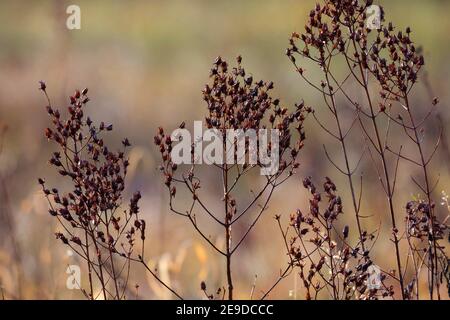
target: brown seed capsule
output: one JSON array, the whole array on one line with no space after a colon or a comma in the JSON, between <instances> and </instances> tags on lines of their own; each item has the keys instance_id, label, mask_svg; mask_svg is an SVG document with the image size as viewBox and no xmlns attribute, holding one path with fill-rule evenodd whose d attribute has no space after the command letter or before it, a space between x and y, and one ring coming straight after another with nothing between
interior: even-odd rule
<instances>
[{"instance_id":1,"label":"brown seed capsule","mask_svg":"<svg viewBox=\"0 0 450 320\"><path fill-rule=\"evenodd\" d=\"M349 227L350 226L346 225L343 230L343 235L345 240L348 236L349 234Z\"/></svg>"},{"instance_id":2,"label":"brown seed capsule","mask_svg":"<svg viewBox=\"0 0 450 320\"><path fill-rule=\"evenodd\" d=\"M46 89L46 83L43 81L39 81L39 85L40 85L39 89L43 91L47 90Z\"/></svg>"}]
</instances>

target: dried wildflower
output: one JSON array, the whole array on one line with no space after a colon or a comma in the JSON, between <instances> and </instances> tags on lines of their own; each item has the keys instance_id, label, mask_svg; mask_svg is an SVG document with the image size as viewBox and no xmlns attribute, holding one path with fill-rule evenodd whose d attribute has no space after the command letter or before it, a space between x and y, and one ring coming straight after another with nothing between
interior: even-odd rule
<instances>
[{"instance_id":1,"label":"dried wildflower","mask_svg":"<svg viewBox=\"0 0 450 320\"><path fill-rule=\"evenodd\" d=\"M46 91L46 85L44 81L39 81L39 85L40 85L39 89L43 91Z\"/></svg>"},{"instance_id":2,"label":"dried wildflower","mask_svg":"<svg viewBox=\"0 0 450 320\"><path fill-rule=\"evenodd\" d=\"M434 269L429 267L430 277L442 284L444 283L444 278L449 284L448 271L448 258L445 250L446 234L450 228L445 221L438 221L436 217L432 217L433 210L426 201L411 201L406 204L406 211L407 215L406 222L406 237L411 249L411 259L415 262L415 266L419 269L419 265L426 263L430 266L436 265ZM414 278L410 283L406 291L407 295L411 300L414 296L418 299L418 290L417 283L420 276L416 273ZM432 292L436 283L429 281L429 290Z\"/></svg>"},{"instance_id":3,"label":"dried wildflower","mask_svg":"<svg viewBox=\"0 0 450 320\"><path fill-rule=\"evenodd\" d=\"M274 87L273 82L257 81L247 74L242 65L242 57L237 57L237 66L231 68L226 61L219 56L215 61L210 72L210 83L205 86L202 93L207 106L207 114L205 118L205 122L208 129L214 128L218 130L224 135L228 129L256 130L266 128L278 129L280 163L278 171L274 174L266 176L267 180L261 191L256 193L254 200L249 204L240 204L233 195L245 175L253 169L264 166L260 163L239 165L235 154L235 164L215 164L223 177L223 186L224 194L220 196L224 204L224 212L215 212L205 204L201 191L202 182L196 173L196 166L192 165L185 172L181 172L181 168L173 161L171 153L173 146L171 136L166 133L163 128L159 127L153 140L161 154L162 162L160 169L169 192L169 204L171 211L188 219L195 229L212 248L224 256L227 270L228 298L233 300L233 286L231 266L231 259L258 221L262 214L266 209L275 189L287 179L294 174L299 165L298 160L299 153L303 146L305 138L303 127L303 121L311 109L303 103L296 105L294 110L290 111L280 104L280 100L272 97L271 92ZM200 214L204 214L224 229L226 249L219 248L211 239L197 222L197 218ZM251 223L237 241L233 242L231 227L237 223L245 215L249 215L253 209L257 212ZM186 208L178 209L175 204L176 190L183 188L192 194L192 203ZM246 142L245 151L246 156L251 152L251 145ZM195 141L191 152L193 158L195 145L202 141ZM226 138L221 142L226 150ZM179 128L184 128L186 123L182 122ZM276 152L274 147L270 152Z\"/></svg>"},{"instance_id":4,"label":"dried wildflower","mask_svg":"<svg viewBox=\"0 0 450 320\"><path fill-rule=\"evenodd\" d=\"M141 195L137 191L131 198L128 208L123 207L123 195L125 191L125 181L129 164L126 154L127 149L130 145L128 139L124 139L122 151L112 152L102 137L104 133L112 130L112 125L106 125L102 122L97 128L85 114L88 89L77 91L69 98L70 104L67 108L67 118L63 118L58 110L52 107L42 81L41 88L45 93L49 103L47 110L53 126L45 130L45 136L57 145L59 150L53 153L49 163L72 188L64 192L57 188L48 188L44 179L39 178L38 181L50 206L49 213L59 221L63 231L55 233L57 238L84 259L89 273L89 291L84 291L88 299L96 299L93 292L94 287L100 285L104 299L124 299L126 284L122 281L124 272L129 272L130 261L138 261L131 256L135 246L135 232L140 231L141 241L145 239L145 221L139 218L139 202ZM152 271L141 261L151 273Z\"/></svg>"},{"instance_id":5,"label":"dried wildflower","mask_svg":"<svg viewBox=\"0 0 450 320\"><path fill-rule=\"evenodd\" d=\"M301 279L306 290L306 300L317 298L319 292L327 288L333 299L374 299L389 296L393 294L384 284L378 289L371 288L368 284L370 277L369 267L373 265L368 251L363 249L363 243L359 242L353 247L348 242L349 226L344 226L343 237L336 230L335 223L343 213L341 199L336 193L336 187L329 177L325 179L324 188L324 195L318 192L311 178L306 178L303 185L311 194L309 213L305 215L299 210L290 217L290 228L286 232L279 221L280 230L287 246L289 259L288 269L298 268ZM323 209L320 205L327 199ZM383 275L381 281L385 280Z\"/></svg>"},{"instance_id":6,"label":"dried wildflower","mask_svg":"<svg viewBox=\"0 0 450 320\"><path fill-rule=\"evenodd\" d=\"M292 33L286 54L294 65L298 73L310 86L319 91L335 122L334 128L322 122L318 117L313 116L321 128L331 137L339 142L345 161L342 167L338 166L325 149L325 154L335 168L347 177L352 199L355 218L360 240L364 234L359 214L361 193L353 181L353 177L361 161L354 165L350 163L348 151L350 143L347 138L351 132L356 130L354 124L359 123L360 132L355 134L363 137L375 167L382 167L381 171L376 172L386 195L396 259L398 280L403 298L409 298L406 294L406 282L403 278L405 272L400 249L401 233L397 224L399 218L394 201L395 185L400 160L405 160L421 168L424 184L417 183L416 177L411 178L425 194L430 211L430 219L435 220L434 203L432 197L429 164L439 144L439 138L431 154L424 154L423 127L432 110L422 119L418 119L419 112L413 106L410 100L410 93L418 81L419 72L425 64L424 57L411 38L412 32L410 26L403 32L396 29L393 23L385 23L383 7L381 10L381 27L376 30L366 28L366 11L373 1L333 0L326 0L312 9L303 33ZM402 147L397 151L390 146L389 126L399 126L405 134L405 140L414 143L417 157L402 153ZM299 64L299 57L311 61L319 67L323 76L316 84ZM355 116L350 127L343 127L343 112L338 103L340 96L354 108ZM439 284L435 260L427 266L431 269L429 280L435 287L430 289L430 299L435 291L439 299ZM343 81L333 68L339 58L346 62L348 69ZM361 89L362 95L356 95L347 86L351 78ZM430 244L431 255L436 256L437 245L433 240ZM390 124L386 130L384 124L387 118ZM434 107L439 100L435 98L431 103ZM373 94L373 87L379 91L379 95ZM390 161L392 154L395 158Z\"/></svg>"}]
</instances>

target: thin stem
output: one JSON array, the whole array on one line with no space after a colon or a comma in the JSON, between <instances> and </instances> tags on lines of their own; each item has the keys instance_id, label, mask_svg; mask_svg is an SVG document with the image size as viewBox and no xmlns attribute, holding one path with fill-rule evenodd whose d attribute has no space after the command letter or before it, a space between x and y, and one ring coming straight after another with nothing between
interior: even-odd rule
<instances>
[{"instance_id":1,"label":"thin stem","mask_svg":"<svg viewBox=\"0 0 450 320\"><path fill-rule=\"evenodd\" d=\"M388 201L393 233L397 266L398 270L400 286L402 293L402 298L405 299L404 283L403 279L399 244L399 240L397 236L398 231L396 223L396 218L393 200L393 194L394 190L392 190L388 166L385 154L385 148L382 142L378 125L373 105L371 96L369 92L367 81L361 61L358 54L357 58L361 77L360 83L362 83L369 107L371 117L370 118L375 135L375 139L382 164L386 186L386 190ZM354 38L352 41L355 52L359 52L358 51Z\"/></svg>"},{"instance_id":2,"label":"thin stem","mask_svg":"<svg viewBox=\"0 0 450 320\"><path fill-rule=\"evenodd\" d=\"M90 255L89 242L88 232L85 228L85 238L86 254L88 269L89 288L90 290L90 298L92 299L94 298L93 289L92 270Z\"/></svg>"},{"instance_id":3,"label":"thin stem","mask_svg":"<svg viewBox=\"0 0 450 320\"><path fill-rule=\"evenodd\" d=\"M437 269L438 262L437 255L437 248L435 236L434 225L434 214L432 198L431 194L432 192L430 186L428 169L427 168L427 161L425 158L422 145L412 112L410 106L408 97L405 92L404 98L411 124L414 129L413 131L415 136L416 144L418 151L420 155L421 166L423 173L425 185L425 189L428 203L430 219L432 240L432 244L433 248L430 252L431 256L431 269L432 277L431 275L430 294L430 299L433 300L433 293L434 281L436 286L437 296L439 300L441 299L440 294L440 286L438 278Z\"/></svg>"},{"instance_id":4,"label":"thin stem","mask_svg":"<svg viewBox=\"0 0 450 320\"><path fill-rule=\"evenodd\" d=\"M226 252L226 269L228 288L228 299L233 301L233 282L232 278L231 257L233 252L231 250L231 243L232 239L231 230L231 219L232 219L228 206L229 201L228 200L229 196L228 191L228 167L226 163L222 169L224 190L225 212L225 230Z\"/></svg>"}]
</instances>

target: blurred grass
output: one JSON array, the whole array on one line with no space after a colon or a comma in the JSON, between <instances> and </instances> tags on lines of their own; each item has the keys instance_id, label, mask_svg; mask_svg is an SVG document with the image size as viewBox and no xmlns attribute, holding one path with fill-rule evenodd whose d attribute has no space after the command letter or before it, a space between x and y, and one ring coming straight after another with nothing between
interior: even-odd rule
<instances>
[{"instance_id":1,"label":"blurred grass","mask_svg":"<svg viewBox=\"0 0 450 320\"><path fill-rule=\"evenodd\" d=\"M66 256L62 247L53 240L45 206L37 195L36 176L46 176L55 179L45 163L51 148L42 136L47 119L42 109L45 104L37 89L37 80L45 79L55 103L64 104L66 97L74 88L89 87L93 101L90 108L94 118L115 122L117 140L127 134L135 144L136 169L131 182L133 189L142 188L145 198L143 206L154 232L151 238L155 243L149 254L155 258L163 254L176 255L178 243L195 237L193 232L179 220L168 214L165 198L156 169L158 159L150 140L157 126L174 127L183 120L201 119L205 111L200 90L207 81L210 64L219 54L230 60L242 53L245 68L256 77L275 81L277 95L289 106L303 98L308 104L320 106L319 97L298 78L284 53L291 31L302 31L309 11L316 1L273 0L221 1L201 0L191 1L163 0L141 1L76 1L81 8L82 30L68 31L65 27L65 9L70 1L17 1L7 0L0 2L0 122L9 126L0 160L0 172L6 181L11 197L11 208L17 226L16 233L24 255L25 298L79 297L74 293L64 289ZM392 19L400 27L412 26L414 39L423 46L431 83L442 99L441 115L447 125L450 114L446 108L450 103L448 94L450 68L448 63L450 38L449 1L396 0L378 2L384 6L387 19ZM281 242L266 238L268 234L276 234L276 227L271 217L276 213L283 213L285 217L298 206L306 205L297 178L283 189L289 200L280 195L241 255L245 262L239 266L239 288L249 292L254 276L258 274L257 286L261 291L275 278L285 256L280 250ZM311 174L319 184L324 174L330 174L340 183L346 183L334 171L328 171L320 144L308 143L303 156L301 176ZM210 251L207 262L190 261L176 278L191 295L196 297L199 280L191 276L205 264L215 265L208 277L220 284L220 267L213 263L215 257ZM292 281L288 280L277 290L275 298L289 298L288 291L292 289ZM408 176L404 175L400 182L405 191L399 205L412 194ZM382 217L383 208L375 196L368 204L372 205L368 211ZM311 141L325 138L314 125L309 124L307 133ZM384 233L376 249L381 256L389 247L388 234ZM441 189L448 185L448 173L441 162ZM178 230L171 241L160 241L167 230ZM378 186L367 181L369 194L379 194ZM422 91L416 100L420 105L428 99ZM0 281L6 279L6 273L0 270ZM144 296L153 297L151 290L147 289ZM14 280L8 290L15 291ZM11 250L5 242L3 251ZM377 219L371 222L376 227Z\"/></svg>"}]
</instances>

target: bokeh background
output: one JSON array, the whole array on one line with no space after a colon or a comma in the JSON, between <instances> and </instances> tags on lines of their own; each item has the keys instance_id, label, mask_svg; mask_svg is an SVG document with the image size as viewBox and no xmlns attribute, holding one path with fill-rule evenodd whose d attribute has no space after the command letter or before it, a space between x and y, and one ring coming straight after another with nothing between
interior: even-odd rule
<instances>
[{"instance_id":1,"label":"bokeh background","mask_svg":"<svg viewBox=\"0 0 450 320\"><path fill-rule=\"evenodd\" d=\"M200 91L208 80L209 68L217 55L231 61L240 53L247 71L256 78L274 81L276 94L286 106L291 106L303 99L320 113L323 106L319 96L298 77L285 53L291 32L302 30L310 10L316 1L304 0L188 1L166 0L134 1L6 1L0 3L0 285L6 299L74 299L83 298L80 291L66 289L66 265L82 263L55 240L54 233L58 228L47 212L47 205L40 193L36 178L43 177L54 183L60 182L46 163L54 147L42 135L49 121L44 109L46 101L38 89L38 80L45 80L53 103L64 106L74 89L88 87L92 101L88 108L93 119L115 124L112 140L127 136L133 143L131 158L132 166L128 182L130 192L141 189L143 199L141 207L149 226L147 256L165 279L187 297L202 298L200 282L205 279L210 289L225 285L224 263L195 233L187 222L169 213L167 195L157 168L160 154L151 141L157 127L175 128L183 119L188 123L203 118L205 110ZM339 150L313 121L308 121L306 146L302 153L299 173L276 196L252 235L235 259L234 272L238 298L248 298L254 284L256 297L274 282L287 260L273 215L282 214L284 223L296 208L307 208L307 195L301 186L301 177L309 175L319 184L325 175L332 177L341 189L350 211L350 200L345 192L345 179L330 166L323 153L322 144L326 144L333 155ZM435 94L440 97L439 118L432 117L426 138L432 140L439 122L447 129L449 121L450 45L450 1L396 0L376 2L384 6L387 18L403 29L410 24L416 42L424 47L427 76ZM389 238L389 224L383 224L388 218L383 195L369 159L364 159L361 170L365 175L363 212L372 218L365 220L365 227L371 231L382 225L374 251L376 262L383 267L393 266L393 248ZM153 299L170 297L137 267L133 270L131 283L139 283L139 297ZM419 193L410 180L411 169L405 165L398 176L397 212L402 215L404 203ZM441 149L434 162L433 176L441 176L434 196L439 201L442 191L450 192L449 159ZM280 299L302 299L302 289L293 275L278 286L270 297ZM66 7L74 3L81 7L82 30L66 29ZM430 92L418 88L414 103L420 107L429 108ZM218 187L205 190L216 199L221 195ZM351 210L340 223L353 225ZM444 142L449 142L450 132L445 132ZM219 242L224 240L218 235L211 235ZM440 216L446 215L445 208L440 208ZM356 159L361 150L352 150Z\"/></svg>"}]
</instances>

